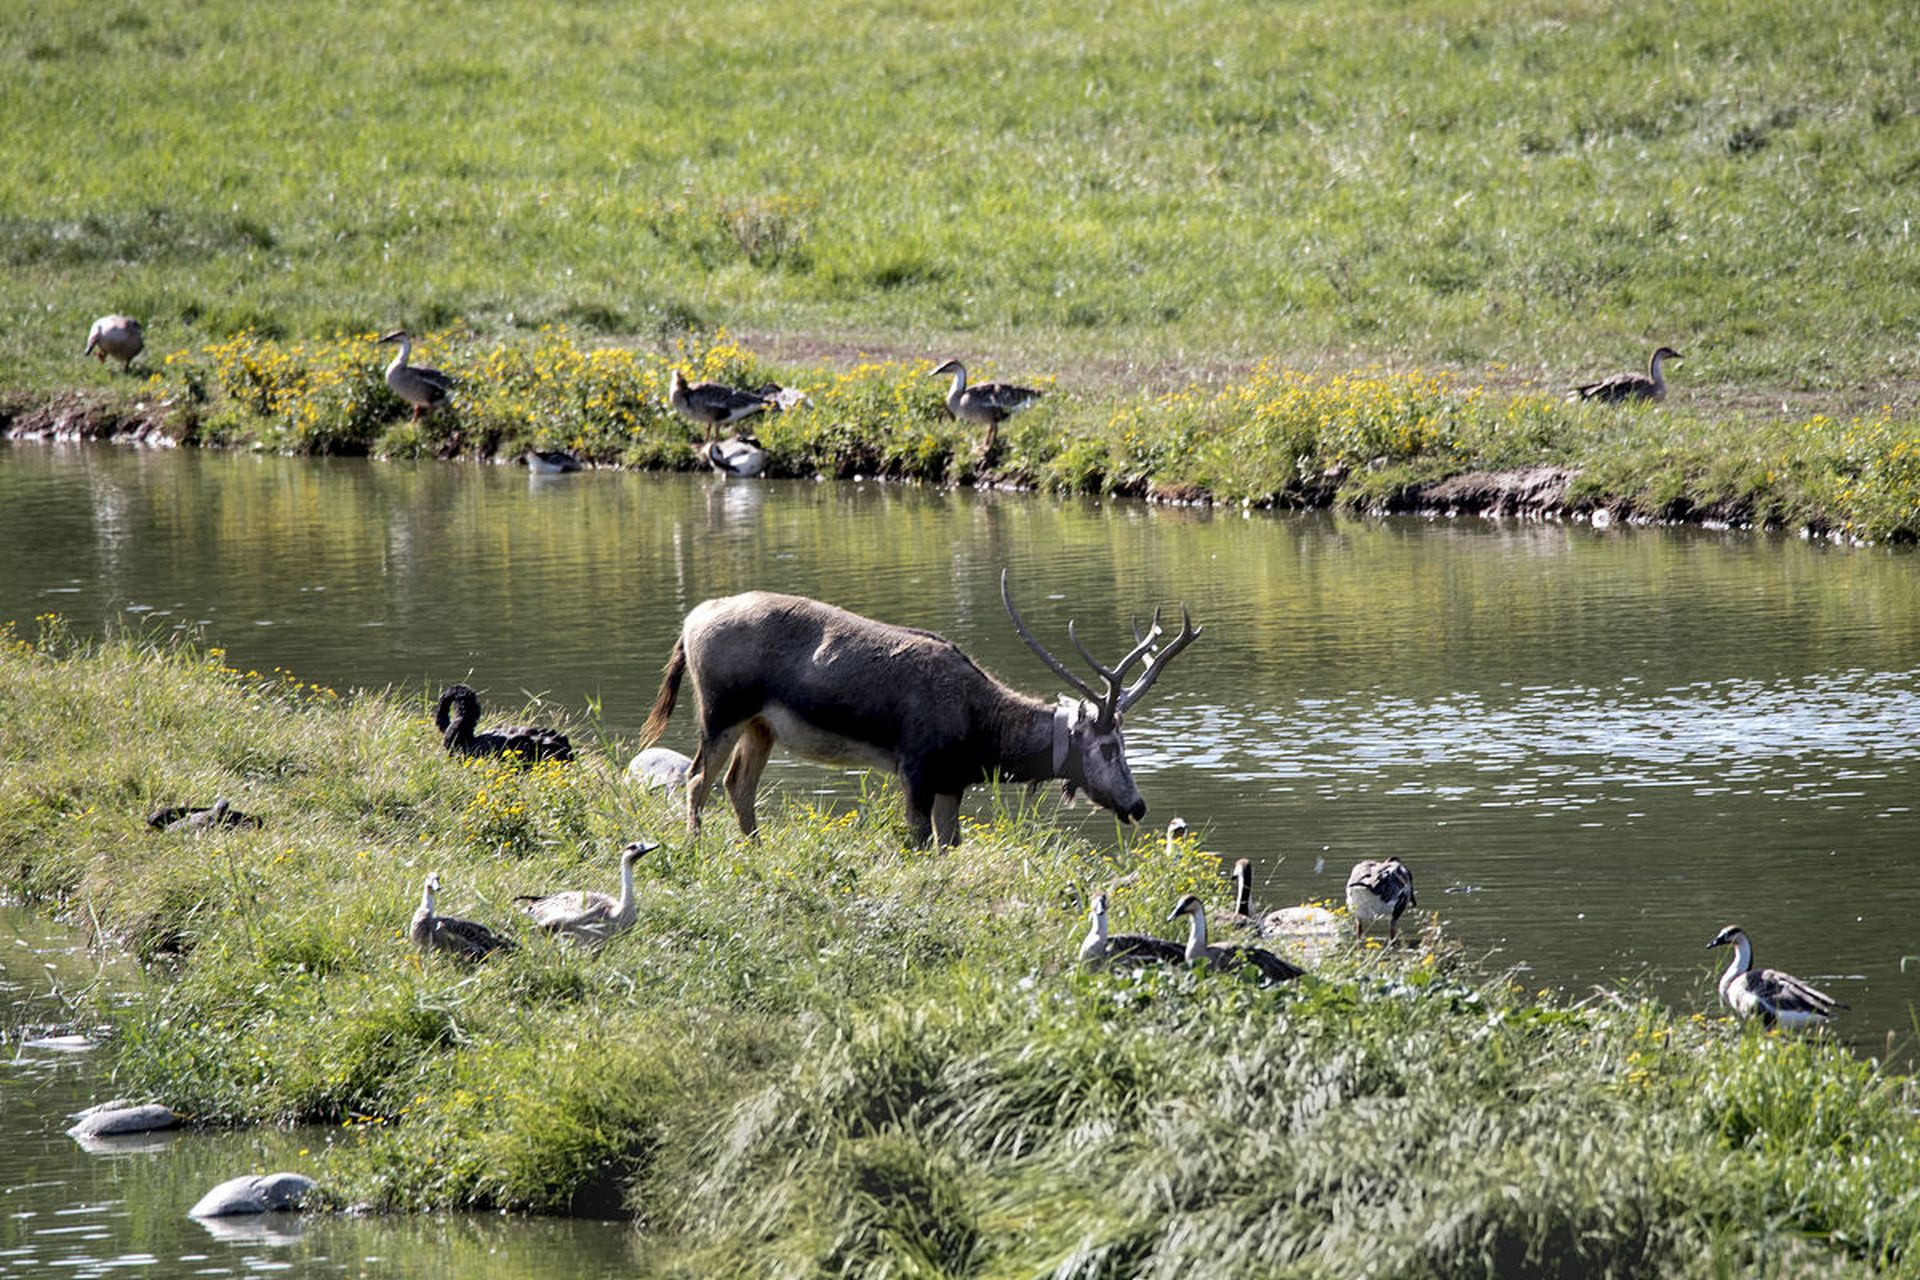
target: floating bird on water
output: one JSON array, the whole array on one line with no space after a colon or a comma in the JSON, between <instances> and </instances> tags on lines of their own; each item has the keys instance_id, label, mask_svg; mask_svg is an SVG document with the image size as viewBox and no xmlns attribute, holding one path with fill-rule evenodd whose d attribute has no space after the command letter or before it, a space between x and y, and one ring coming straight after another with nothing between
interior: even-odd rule
<instances>
[{"instance_id":1,"label":"floating bird on water","mask_svg":"<svg viewBox=\"0 0 1920 1280\"><path fill-rule=\"evenodd\" d=\"M174 832L202 831L221 826L237 827L244 826L260 827L262 823L261 818L233 809L225 798L216 798L211 807L170 806L157 809L147 817L147 825L153 829Z\"/></svg>"},{"instance_id":2,"label":"floating bird on water","mask_svg":"<svg viewBox=\"0 0 1920 1280\"><path fill-rule=\"evenodd\" d=\"M446 401L455 385L453 378L437 369L425 366L413 366L408 363L411 351L412 339L404 329L397 329L379 338L380 344L399 343L400 350L386 370L385 379L391 390L401 399L412 406L415 420Z\"/></svg>"},{"instance_id":3,"label":"floating bird on water","mask_svg":"<svg viewBox=\"0 0 1920 1280\"><path fill-rule=\"evenodd\" d=\"M522 456L522 460L532 474L563 474L582 470L582 464L578 457L566 450L529 450Z\"/></svg>"},{"instance_id":4,"label":"floating bird on water","mask_svg":"<svg viewBox=\"0 0 1920 1280\"><path fill-rule=\"evenodd\" d=\"M658 843L642 839L631 842L622 849L620 891L618 898L597 891L569 890L543 894L518 895L516 901L527 903L524 909L538 926L550 932L592 945L597 945L632 926L638 912L634 894L634 866L639 858L659 847Z\"/></svg>"},{"instance_id":5,"label":"floating bird on water","mask_svg":"<svg viewBox=\"0 0 1920 1280\"><path fill-rule=\"evenodd\" d=\"M705 428L707 440L712 441L716 429L780 406L777 398L715 382L688 383L682 371L675 367L671 375L669 402L676 411Z\"/></svg>"},{"instance_id":6,"label":"floating bird on water","mask_svg":"<svg viewBox=\"0 0 1920 1280\"><path fill-rule=\"evenodd\" d=\"M1667 389L1662 370L1663 361L1684 359L1680 353L1667 346L1661 346L1652 353L1648 374L1625 373L1595 382L1575 386L1567 398L1572 401L1618 402L1643 399L1658 401L1664 399Z\"/></svg>"},{"instance_id":7,"label":"floating bird on water","mask_svg":"<svg viewBox=\"0 0 1920 1280\"><path fill-rule=\"evenodd\" d=\"M143 327L138 319L120 314L111 314L95 320L91 326L83 355L93 355L103 363L110 357L121 361L123 373L129 368L132 360L144 349Z\"/></svg>"},{"instance_id":8,"label":"floating bird on water","mask_svg":"<svg viewBox=\"0 0 1920 1280\"><path fill-rule=\"evenodd\" d=\"M437 872L426 876L420 905L413 917L409 933L411 940L423 950L439 950L466 960L482 960L497 951L512 951L517 946L512 940L497 934L480 923L435 913L435 897L441 886Z\"/></svg>"},{"instance_id":9,"label":"floating bird on water","mask_svg":"<svg viewBox=\"0 0 1920 1280\"><path fill-rule=\"evenodd\" d=\"M743 478L757 477L764 472L768 462L768 452L749 436L711 442L704 446L703 457L713 469L725 475Z\"/></svg>"},{"instance_id":10,"label":"floating bird on water","mask_svg":"<svg viewBox=\"0 0 1920 1280\"><path fill-rule=\"evenodd\" d=\"M1035 389L1004 383L987 383L968 387L965 365L953 358L933 370L930 376L952 375L953 380L944 402L949 411L957 420L987 427L987 433L976 452L990 461L997 447L998 424L1042 398L1043 393Z\"/></svg>"},{"instance_id":11,"label":"floating bird on water","mask_svg":"<svg viewBox=\"0 0 1920 1280\"><path fill-rule=\"evenodd\" d=\"M1726 926L1707 946L1708 949L1731 944L1736 953L1717 984L1721 1001L1743 1018L1759 1017L1766 1027L1781 1025L1791 1028L1825 1024L1839 1010L1850 1007L1798 978L1775 969L1753 970L1752 942L1739 926Z\"/></svg>"},{"instance_id":12,"label":"floating bird on water","mask_svg":"<svg viewBox=\"0 0 1920 1280\"><path fill-rule=\"evenodd\" d=\"M1103 967L1110 964L1133 966L1160 963L1179 963L1186 957L1182 948L1171 941L1140 934L1109 935L1107 926L1108 896L1103 892L1094 895L1089 912L1090 927L1082 942L1078 954L1079 960L1090 967Z\"/></svg>"},{"instance_id":13,"label":"floating bird on water","mask_svg":"<svg viewBox=\"0 0 1920 1280\"><path fill-rule=\"evenodd\" d=\"M440 697L435 711L435 726L442 733L444 746L450 754L474 756L517 755L523 764L546 759L569 760L573 758L569 740L563 733L546 727L513 725L496 728L483 733L475 731L481 711L477 693L463 682L447 688Z\"/></svg>"},{"instance_id":14,"label":"floating bird on water","mask_svg":"<svg viewBox=\"0 0 1920 1280\"><path fill-rule=\"evenodd\" d=\"M1245 945L1209 945L1204 905L1195 895L1189 894L1182 897L1168 917L1169 922L1185 914L1189 922L1189 936L1183 955L1190 967L1208 966L1231 970L1250 965L1257 969L1264 980L1275 982L1288 981L1302 976L1304 971L1271 952Z\"/></svg>"},{"instance_id":15,"label":"floating bird on water","mask_svg":"<svg viewBox=\"0 0 1920 1280\"><path fill-rule=\"evenodd\" d=\"M1389 918L1389 942L1397 936L1397 921L1409 906L1417 906L1410 871L1398 857L1382 860L1363 860L1355 865L1348 878L1345 891L1347 903L1353 914L1356 938L1362 937L1370 921L1384 916Z\"/></svg>"}]
</instances>

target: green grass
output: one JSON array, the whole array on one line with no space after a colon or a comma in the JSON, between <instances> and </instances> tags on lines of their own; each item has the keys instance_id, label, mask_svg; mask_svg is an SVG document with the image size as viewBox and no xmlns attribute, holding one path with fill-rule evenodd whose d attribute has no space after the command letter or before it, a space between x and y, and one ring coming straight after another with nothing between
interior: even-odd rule
<instances>
[{"instance_id":1,"label":"green grass","mask_svg":"<svg viewBox=\"0 0 1920 1280\"><path fill-rule=\"evenodd\" d=\"M0 171L0 385L43 392L77 381L88 320L112 308L142 315L158 354L253 330L287 338L461 322L489 338L548 323L650 341L704 326L942 354L994 352L1011 374L1092 386L1216 371L1265 354L1320 368L1392 358L1552 385L1637 364L1658 340L1688 352L1679 385L1712 401L1760 387L1759 404L1807 389L1859 405L1910 404L1919 364L1911 311L1920 265L1908 196L1920 171L1920 55L1900 5L1559 0L1270 5L1244 0L971 6L922 1L620 10L530 3L262 6L214 0L175 10L23 0L0 14L0 98L12 161Z\"/></svg>"},{"instance_id":2,"label":"green grass","mask_svg":"<svg viewBox=\"0 0 1920 1280\"><path fill-rule=\"evenodd\" d=\"M617 776L624 749L571 722L582 761L523 773L445 757L420 702L392 695L334 695L287 676L227 670L219 653L114 639L80 644L46 620L38 637L0 646L0 885L97 927L160 966L135 1000L110 1000L117 1090L158 1095L206 1124L317 1122L341 1131L310 1158L331 1202L398 1208L632 1209L649 1271L672 1275L1146 1275L1669 1276L1920 1273L1920 1130L1914 1085L1820 1037L1770 1036L1634 998L1571 1006L1464 968L1438 926L1403 953L1336 947L1301 984L1263 991L1231 977L1087 975L1065 961L1082 927L1068 887L1116 880L1117 927L1150 929L1178 890L1220 891L1211 860L1064 836L1041 812L1000 812L949 853L909 852L891 786L840 816L789 803L744 844L717 818L697 847L684 844L668 801L634 792ZM401 935L426 870L442 872L447 910L507 925L512 892L610 881L618 842L640 830L668 838L641 873L639 925L594 956L522 935L523 950L475 969L415 953ZM185 840L143 830L148 806L218 792L266 818L265 827Z\"/></svg>"}]
</instances>

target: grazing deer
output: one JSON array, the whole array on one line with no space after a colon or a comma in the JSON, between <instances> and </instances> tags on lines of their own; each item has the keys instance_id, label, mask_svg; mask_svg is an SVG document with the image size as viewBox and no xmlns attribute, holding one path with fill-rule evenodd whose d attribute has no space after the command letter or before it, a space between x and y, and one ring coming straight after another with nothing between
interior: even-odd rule
<instances>
[{"instance_id":1,"label":"grazing deer","mask_svg":"<svg viewBox=\"0 0 1920 1280\"><path fill-rule=\"evenodd\" d=\"M1176 655L1199 635L1184 607L1181 631L1163 646L1158 609L1148 630L1112 669L1101 665L1068 629L1074 645L1106 685L1100 694L1047 651L1026 627L1011 600L1004 571L1001 595L1018 635L1079 695L1052 704L1003 685L951 642L932 632L882 623L809 598L753 592L703 602L687 614L642 735L642 747L657 741L671 716L683 676L691 676L700 736L688 784L688 830L697 834L702 807L718 766L725 765L724 784L744 834L756 831L755 794L775 742L808 759L889 769L901 777L914 844L959 843L958 810L965 788L996 776L1012 781L1064 780L1068 795L1078 791L1132 823L1147 812L1127 763L1120 722ZM1144 659L1146 666L1131 684L1124 683L1127 672Z\"/></svg>"}]
</instances>

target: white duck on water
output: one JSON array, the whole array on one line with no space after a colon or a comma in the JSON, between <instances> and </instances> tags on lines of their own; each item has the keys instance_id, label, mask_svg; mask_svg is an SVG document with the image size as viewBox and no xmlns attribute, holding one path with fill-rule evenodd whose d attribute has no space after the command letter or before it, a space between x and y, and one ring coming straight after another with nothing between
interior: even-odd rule
<instances>
[{"instance_id":1,"label":"white duck on water","mask_svg":"<svg viewBox=\"0 0 1920 1280\"><path fill-rule=\"evenodd\" d=\"M519 895L516 900L527 904L524 909L540 928L588 945L597 945L632 926L638 914L634 891L634 866L639 858L659 847L658 843L642 839L631 842L622 849L620 890L618 898L597 891L569 890L543 894Z\"/></svg>"},{"instance_id":2,"label":"white duck on water","mask_svg":"<svg viewBox=\"0 0 1920 1280\"><path fill-rule=\"evenodd\" d=\"M413 418L417 419L446 401L454 388L454 379L440 370L425 366L414 366L409 363L412 339L405 329L397 329L379 338L381 344L397 343L400 349L385 373L385 379L390 389L413 408Z\"/></svg>"},{"instance_id":3,"label":"white duck on water","mask_svg":"<svg viewBox=\"0 0 1920 1280\"><path fill-rule=\"evenodd\" d=\"M1773 969L1753 970L1752 942L1739 926L1728 925L1706 947L1710 949L1722 946L1733 946L1734 957L1718 981L1720 1000L1742 1018L1759 1018L1767 1028L1778 1025L1792 1028L1820 1025L1830 1021L1836 1011L1849 1006L1792 975Z\"/></svg>"}]
</instances>

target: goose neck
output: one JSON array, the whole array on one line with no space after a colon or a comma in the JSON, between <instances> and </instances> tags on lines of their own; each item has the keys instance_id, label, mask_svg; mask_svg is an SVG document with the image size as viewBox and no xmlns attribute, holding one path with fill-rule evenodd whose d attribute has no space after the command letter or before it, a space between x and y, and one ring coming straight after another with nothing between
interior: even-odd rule
<instances>
[{"instance_id":1,"label":"goose neck","mask_svg":"<svg viewBox=\"0 0 1920 1280\"><path fill-rule=\"evenodd\" d=\"M964 366L956 362L947 399L950 408L956 406L962 398L966 387L967 374Z\"/></svg>"},{"instance_id":2,"label":"goose neck","mask_svg":"<svg viewBox=\"0 0 1920 1280\"><path fill-rule=\"evenodd\" d=\"M421 914L430 917L434 914L435 906L435 891L433 885L429 882L423 886L421 902L419 910Z\"/></svg>"},{"instance_id":3,"label":"goose neck","mask_svg":"<svg viewBox=\"0 0 1920 1280\"><path fill-rule=\"evenodd\" d=\"M1662 366L1668 355L1663 351L1654 354L1651 359L1649 372L1651 380L1657 387L1664 386L1664 379Z\"/></svg>"},{"instance_id":4,"label":"goose neck","mask_svg":"<svg viewBox=\"0 0 1920 1280\"><path fill-rule=\"evenodd\" d=\"M1750 971L1752 964L1752 948L1748 938L1742 935L1733 939L1734 954L1720 980L1719 987L1723 992L1736 979Z\"/></svg>"},{"instance_id":5,"label":"goose neck","mask_svg":"<svg viewBox=\"0 0 1920 1280\"><path fill-rule=\"evenodd\" d=\"M1236 869L1236 912L1243 917L1252 917L1250 873L1245 867Z\"/></svg>"},{"instance_id":6,"label":"goose neck","mask_svg":"<svg viewBox=\"0 0 1920 1280\"><path fill-rule=\"evenodd\" d=\"M632 857L622 857L620 896L616 904L615 915L623 919L630 915L634 910L634 864L636 859Z\"/></svg>"},{"instance_id":7,"label":"goose neck","mask_svg":"<svg viewBox=\"0 0 1920 1280\"><path fill-rule=\"evenodd\" d=\"M1202 957L1208 950L1208 941L1204 907L1197 904L1189 911L1189 935L1186 945L1185 954L1188 961L1193 962Z\"/></svg>"}]
</instances>

